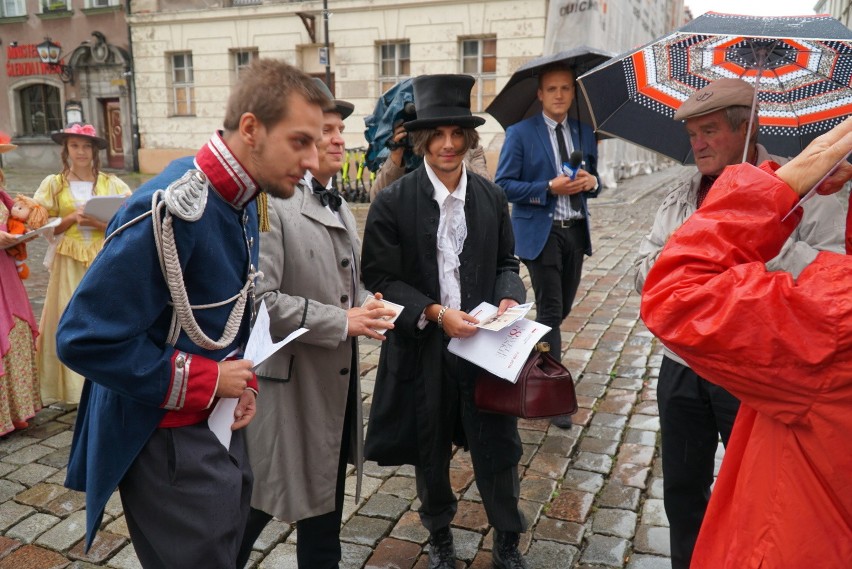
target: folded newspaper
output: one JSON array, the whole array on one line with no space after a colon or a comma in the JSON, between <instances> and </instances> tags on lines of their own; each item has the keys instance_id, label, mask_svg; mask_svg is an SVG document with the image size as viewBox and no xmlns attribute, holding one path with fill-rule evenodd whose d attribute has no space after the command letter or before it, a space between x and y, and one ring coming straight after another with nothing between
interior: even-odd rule
<instances>
[{"instance_id":1,"label":"folded newspaper","mask_svg":"<svg viewBox=\"0 0 852 569\"><path fill-rule=\"evenodd\" d=\"M447 346L450 352L480 367L496 376L515 383L529 355L539 340L550 330L549 326L524 318L523 314L499 330L480 329L473 336L466 338L453 338ZM488 303L482 303L470 312L481 322L486 322L497 313L498 308Z\"/></svg>"}]
</instances>

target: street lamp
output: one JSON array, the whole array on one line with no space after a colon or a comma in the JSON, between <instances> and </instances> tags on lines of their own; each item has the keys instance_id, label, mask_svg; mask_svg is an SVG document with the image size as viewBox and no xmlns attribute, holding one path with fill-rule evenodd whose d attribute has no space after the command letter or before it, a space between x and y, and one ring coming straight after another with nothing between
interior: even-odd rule
<instances>
[{"instance_id":1,"label":"street lamp","mask_svg":"<svg viewBox=\"0 0 852 569\"><path fill-rule=\"evenodd\" d=\"M47 36L44 42L40 43L36 47L40 60L52 69L56 69L61 80L66 83L74 84L73 70L72 66L61 63L61 46L55 43Z\"/></svg>"}]
</instances>

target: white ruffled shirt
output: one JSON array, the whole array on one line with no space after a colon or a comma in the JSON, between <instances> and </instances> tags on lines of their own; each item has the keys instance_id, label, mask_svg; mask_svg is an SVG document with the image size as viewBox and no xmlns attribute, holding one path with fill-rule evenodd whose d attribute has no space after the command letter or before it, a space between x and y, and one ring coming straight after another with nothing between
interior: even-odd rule
<instances>
[{"instance_id":1,"label":"white ruffled shirt","mask_svg":"<svg viewBox=\"0 0 852 569\"><path fill-rule=\"evenodd\" d=\"M437 235L437 258L439 285L442 305L455 309L461 309L461 297L459 269L460 265L459 256L462 252L467 235L466 217L464 209L467 183L466 166L462 163L462 174L458 185L451 193L438 178L428 163L424 161L423 165L434 189L433 198L438 204L440 213ZM426 325L425 313L418 324L421 329Z\"/></svg>"}]
</instances>

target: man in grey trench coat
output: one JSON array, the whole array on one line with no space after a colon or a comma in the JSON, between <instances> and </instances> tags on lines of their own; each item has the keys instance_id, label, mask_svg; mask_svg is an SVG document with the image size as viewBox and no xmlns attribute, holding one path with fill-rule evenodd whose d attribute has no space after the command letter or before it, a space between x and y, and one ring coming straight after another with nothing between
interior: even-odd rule
<instances>
[{"instance_id":1,"label":"man in grey trench coat","mask_svg":"<svg viewBox=\"0 0 852 569\"><path fill-rule=\"evenodd\" d=\"M360 243L353 214L331 185L344 157L343 119L353 112L353 104L334 99L334 107L324 110L322 139L318 144L319 168L308 172L291 199L268 199L268 231L264 231L264 215L261 209L260 257L259 268L264 274L257 287L257 303L267 304L272 337L279 340L302 326L310 330L257 367L257 376L264 395L247 438L248 453L255 478L249 519L238 560L238 569L242 569L259 534L272 516L298 524L297 556L299 569L336 569L342 556L339 540L347 459L357 467L359 499L363 448L363 421L357 355L357 335L383 340L381 332L393 326L381 317L394 315L375 299L362 306L368 295L360 281Z\"/></svg>"}]
</instances>

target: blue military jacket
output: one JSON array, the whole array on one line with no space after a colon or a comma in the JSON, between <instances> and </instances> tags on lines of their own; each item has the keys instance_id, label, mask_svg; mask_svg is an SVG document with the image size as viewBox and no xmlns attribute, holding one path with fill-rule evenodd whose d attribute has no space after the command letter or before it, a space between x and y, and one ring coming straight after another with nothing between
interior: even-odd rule
<instances>
[{"instance_id":1,"label":"blue military jacket","mask_svg":"<svg viewBox=\"0 0 852 569\"><path fill-rule=\"evenodd\" d=\"M177 368L189 367L189 358L195 358L196 368L213 365L245 342L250 328L251 309L246 309L239 334L229 347L212 351L199 348L182 331L174 347L166 342L172 314L169 294L155 246L150 215L129 226L106 243L75 292L61 320L57 335L58 354L64 363L86 377L72 443L66 487L86 492L88 548L102 520L105 504L166 413L174 386ZM174 217L175 239L190 303L194 305L214 303L230 297L242 288L258 259L257 210L253 200L237 208L211 188L202 217L192 223ZM192 157L173 161L163 173L138 189L111 221L107 234L151 209L152 195L194 167ZM218 308L195 311L195 316L205 334L216 340L220 337L233 303ZM191 389L193 377L189 370L187 382Z\"/></svg>"}]
</instances>

